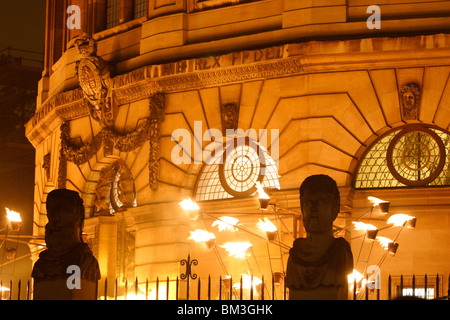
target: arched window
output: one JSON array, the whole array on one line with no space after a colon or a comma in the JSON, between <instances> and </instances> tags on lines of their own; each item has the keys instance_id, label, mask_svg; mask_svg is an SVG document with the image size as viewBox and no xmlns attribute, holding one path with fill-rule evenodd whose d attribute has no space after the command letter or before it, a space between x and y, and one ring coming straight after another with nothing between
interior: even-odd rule
<instances>
[{"instance_id":1,"label":"arched window","mask_svg":"<svg viewBox=\"0 0 450 320\"><path fill-rule=\"evenodd\" d=\"M450 136L448 133L436 128L419 125L410 125L405 127L395 130L378 139L365 155L360 164L355 180L355 188L380 188L403 187L441 186L450 185Z\"/></svg>"},{"instance_id":2,"label":"arched window","mask_svg":"<svg viewBox=\"0 0 450 320\"><path fill-rule=\"evenodd\" d=\"M219 154L214 155L213 160L209 163L204 165L198 177L195 194L196 201L224 199L236 197L240 198L253 195L257 191L255 182L259 181L263 188L274 189L280 189L277 167L275 163L268 153L267 149L256 142L246 138L244 144L235 139L231 139L220 150Z\"/></svg>"}]
</instances>

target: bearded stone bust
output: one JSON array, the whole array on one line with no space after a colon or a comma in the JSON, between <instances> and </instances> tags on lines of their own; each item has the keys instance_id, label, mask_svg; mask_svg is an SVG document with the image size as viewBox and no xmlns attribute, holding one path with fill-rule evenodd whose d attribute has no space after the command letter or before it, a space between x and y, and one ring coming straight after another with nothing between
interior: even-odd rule
<instances>
[{"instance_id":1,"label":"bearded stone bust","mask_svg":"<svg viewBox=\"0 0 450 320\"><path fill-rule=\"evenodd\" d=\"M100 271L98 263L87 244L82 241L82 230L84 222L84 210L83 201L77 192L65 189L57 189L52 191L48 194L46 203L48 222L45 227L45 238L47 249L40 253L38 261L34 265L32 273L35 283L35 299L41 297L45 297L54 299L68 297L67 292L64 292L66 280L70 274L67 271L69 266L76 266L80 268L80 279L90 281L96 285L98 279L100 279ZM48 296L53 293L56 296ZM46 290L39 290L44 287ZM53 288L56 284L57 289Z\"/></svg>"},{"instance_id":2,"label":"bearded stone bust","mask_svg":"<svg viewBox=\"0 0 450 320\"><path fill-rule=\"evenodd\" d=\"M296 239L290 251L287 267L286 284L289 289L290 300L344 300L348 298L348 289L347 276L353 271L353 258L349 243L343 238L334 238L333 233L333 222L336 218L340 210L340 195L335 181L327 175L313 175L304 180L300 188L300 200L303 217L303 221L308 237Z\"/></svg>"}]
</instances>

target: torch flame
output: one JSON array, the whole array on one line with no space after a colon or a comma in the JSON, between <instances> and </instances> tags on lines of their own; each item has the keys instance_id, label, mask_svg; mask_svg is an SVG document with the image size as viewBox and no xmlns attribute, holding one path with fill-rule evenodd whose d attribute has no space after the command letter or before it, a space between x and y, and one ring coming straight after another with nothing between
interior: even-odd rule
<instances>
[{"instance_id":1,"label":"torch flame","mask_svg":"<svg viewBox=\"0 0 450 320\"><path fill-rule=\"evenodd\" d=\"M351 222L354 224L355 230L365 230L363 231L372 230L377 230L377 229L374 225L370 224L368 224L361 222Z\"/></svg>"},{"instance_id":2,"label":"torch flame","mask_svg":"<svg viewBox=\"0 0 450 320\"><path fill-rule=\"evenodd\" d=\"M247 251L251 246L252 248L252 244L248 242L228 242L223 245L220 246L225 249L229 254L229 256L237 258L244 258L247 254L246 250Z\"/></svg>"},{"instance_id":3,"label":"torch flame","mask_svg":"<svg viewBox=\"0 0 450 320\"><path fill-rule=\"evenodd\" d=\"M267 218L264 218L264 220L259 219L259 220L257 223L257 227L264 231L270 232L274 232L277 231L277 227Z\"/></svg>"},{"instance_id":4,"label":"torch flame","mask_svg":"<svg viewBox=\"0 0 450 320\"><path fill-rule=\"evenodd\" d=\"M269 195L266 194L260 182L258 181L256 181L256 185L259 198L260 199L270 199Z\"/></svg>"},{"instance_id":5,"label":"torch flame","mask_svg":"<svg viewBox=\"0 0 450 320\"><path fill-rule=\"evenodd\" d=\"M374 207L380 204L381 203L386 203L389 201L382 200L378 198L371 196L370 197L369 195L368 200L372 202Z\"/></svg>"},{"instance_id":6,"label":"torch flame","mask_svg":"<svg viewBox=\"0 0 450 320\"><path fill-rule=\"evenodd\" d=\"M393 239L392 241L391 239L384 237L379 236L375 238L379 241L379 242L382 247L386 250L388 250L389 243L393 243Z\"/></svg>"},{"instance_id":7,"label":"torch flame","mask_svg":"<svg viewBox=\"0 0 450 320\"><path fill-rule=\"evenodd\" d=\"M199 206L188 197L188 198L179 203L183 210L199 210Z\"/></svg>"},{"instance_id":8,"label":"torch flame","mask_svg":"<svg viewBox=\"0 0 450 320\"><path fill-rule=\"evenodd\" d=\"M388 219L387 224L392 224L395 226L403 226L405 222L406 222L415 218L415 217L404 214L397 214L393 215Z\"/></svg>"},{"instance_id":9,"label":"torch flame","mask_svg":"<svg viewBox=\"0 0 450 320\"><path fill-rule=\"evenodd\" d=\"M189 236L188 240L193 240L196 242L206 242L210 240L215 239L215 235L212 233L204 230L198 229L194 230L196 231L190 231L190 238Z\"/></svg>"},{"instance_id":10,"label":"torch flame","mask_svg":"<svg viewBox=\"0 0 450 320\"><path fill-rule=\"evenodd\" d=\"M223 217L219 217L216 221L215 220L212 224L213 227L216 226L219 228L219 231L229 230L233 230L233 228L239 221L238 219L231 217L225 216L221 216Z\"/></svg>"},{"instance_id":11,"label":"torch flame","mask_svg":"<svg viewBox=\"0 0 450 320\"><path fill-rule=\"evenodd\" d=\"M348 283L350 284L354 284L354 282L358 283L363 279L363 275L360 273L355 269L354 268L352 273L348 275Z\"/></svg>"},{"instance_id":12,"label":"torch flame","mask_svg":"<svg viewBox=\"0 0 450 320\"><path fill-rule=\"evenodd\" d=\"M242 288L245 289L251 289L252 285L252 276L248 274L242 274ZM257 291L256 290L256 286L262 283L262 280L256 277L253 277L253 290ZM240 289L241 284L239 283L241 282L235 282L237 283L233 284L233 288L238 289Z\"/></svg>"},{"instance_id":13,"label":"torch flame","mask_svg":"<svg viewBox=\"0 0 450 320\"><path fill-rule=\"evenodd\" d=\"M10 208L5 208L7 213L7 217L9 221L13 222L13 221L17 222L21 222L22 220L20 216L20 213L14 211L9 209Z\"/></svg>"}]
</instances>

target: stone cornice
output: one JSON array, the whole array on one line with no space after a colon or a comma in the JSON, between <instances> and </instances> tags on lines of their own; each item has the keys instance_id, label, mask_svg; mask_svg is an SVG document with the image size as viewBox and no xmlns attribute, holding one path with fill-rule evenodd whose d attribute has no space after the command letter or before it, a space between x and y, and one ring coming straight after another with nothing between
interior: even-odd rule
<instances>
[{"instance_id":1,"label":"stone cornice","mask_svg":"<svg viewBox=\"0 0 450 320\"><path fill-rule=\"evenodd\" d=\"M330 71L359 70L367 69L450 64L450 35L444 34L395 38L374 38L339 41L298 43L247 51L240 51L222 55L197 58L156 65L145 66L124 74L113 77L113 97L117 106L147 98L155 92L163 92L167 93L265 79L299 74ZM26 125L26 136L35 147L64 121L88 115L89 111L83 100L83 94L80 88L60 93L48 99L37 111L35 115Z\"/></svg>"}]
</instances>

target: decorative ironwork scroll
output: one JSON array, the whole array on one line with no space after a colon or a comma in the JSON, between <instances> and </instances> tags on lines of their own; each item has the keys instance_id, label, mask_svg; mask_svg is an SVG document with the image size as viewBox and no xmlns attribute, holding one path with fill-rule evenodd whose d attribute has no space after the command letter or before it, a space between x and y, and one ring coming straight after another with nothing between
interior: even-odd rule
<instances>
[{"instance_id":1,"label":"decorative ironwork scroll","mask_svg":"<svg viewBox=\"0 0 450 320\"><path fill-rule=\"evenodd\" d=\"M186 265L186 269L185 273L180 274L180 278L183 280L189 279L190 278L194 280L197 278L197 274L193 273L192 272L192 265L195 266L199 265L198 264L198 260L196 259L192 259L191 261L190 254L188 254L188 257L186 261L186 259L182 259L180 262L180 263L182 266Z\"/></svg>"}]
</instances>

